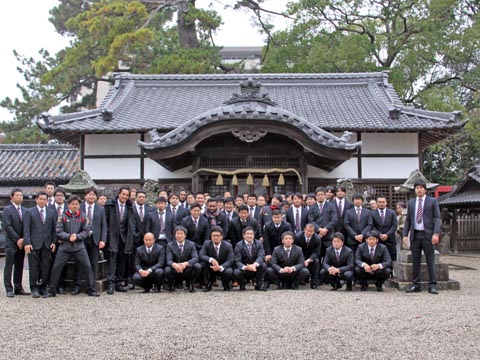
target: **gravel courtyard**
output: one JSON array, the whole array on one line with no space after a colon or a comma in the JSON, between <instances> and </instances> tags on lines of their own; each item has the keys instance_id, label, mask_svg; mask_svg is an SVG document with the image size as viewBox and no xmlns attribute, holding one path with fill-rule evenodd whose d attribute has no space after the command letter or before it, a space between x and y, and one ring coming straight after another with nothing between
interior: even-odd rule
<instances>
[{"instance_id":1,"label":"gravel courtyard","mask_svg":"<svg viewBox=\"0 0 480 360\"><path fill-rule=\"evenodd\" d=\"M480 257L443 257L445 262L475 269L452 267L450 277L461 282L461 291L443 291L436 296L423 292L419 294L406 294L393 289L378 294L373 288L363 294L357 287L351 294L344 291L330 292L327 285L313 291L309 289L256 292L247 287L247 292L223 292L220 286L209 293L198 291L194 294L182 291L142 294L138 290L108 296L104 292L100 298L65 295L50 299L36 299L18 296L13 299L6 298L3 284L0 292L1 326L0 345L0 359L230 359L469 359L480 359ZM28 289L26 276L23 285Z\"/></svg>"}]
</instances>

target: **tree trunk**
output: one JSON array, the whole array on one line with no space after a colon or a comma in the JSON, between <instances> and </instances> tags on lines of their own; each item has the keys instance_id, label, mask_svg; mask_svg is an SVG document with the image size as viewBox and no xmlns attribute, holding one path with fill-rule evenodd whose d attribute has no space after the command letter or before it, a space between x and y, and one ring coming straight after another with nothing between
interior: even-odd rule
<instances>
[{"instance_id":1,"label":"tree trunk","mask_svg":"<svg viewBox=\"0 0 480 360\"><path fill-rule=\"evenodd\" d=\"M183 0L178 6L178 18L177 23L180 45L181 43L182 48L198 48L199 46L196 30L195 19L189 19L189 15L190 7L195 7L195 0Z\"/></svg>"}]
</instances>

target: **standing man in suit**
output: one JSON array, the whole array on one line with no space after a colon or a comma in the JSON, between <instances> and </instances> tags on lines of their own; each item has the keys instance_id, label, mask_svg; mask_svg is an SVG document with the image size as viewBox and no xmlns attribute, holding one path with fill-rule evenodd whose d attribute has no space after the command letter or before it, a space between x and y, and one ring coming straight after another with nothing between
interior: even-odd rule
<instances>
[{"instance_id":1,"label":"standing man in suit","mask_svg":"<svg viewBox=\"0 0 480 360\"><path fill-rule=\"evenodd\" d=\"M263 242L266 256L265 258L265 262L268 263L270 262L274 248L282 244L282 234L288 231L291 232L292 230L290 224L282 219L282 213L279 209L275 209L272 213L272 220L267 223L264 228L263 233L264 238Z\"/></svg>"},{"instance_id":2,"label":"standing man in suit","mask_svg":"<svg viewBox=\"0 0 480 360\"><path fill-rule=\"evenodd\" d=\"M44 190L47 194L48 199L47 200L47 206L53 206L55 201L54 196L54 192L56 188L56 184L54 182L48 181L50 182L46 182L44 186Z\"/></svg>"},{"instance_id":3,"label":"standing man in suit","mask_svg":"<svg viewBox=\"0 0 480 360\"><path fill-rule=\"evenodd\" d=\"M299 283L306 280L309 275L309 271L304 266L305 261L302 249L298 246L293 244L294 240L294 235L290 230L282 234L282 244L274 248L271 260L271 267L267 268L267 273L270 279L274 281L277 285L277 289L283 289L287 288L292 289L298 289Z\"/></svg>"},{"instance_id":4,"label":"standing man in suit","mask_svg":"<svg viewBox=\"0 0 480 360\"><path fill-rule=\"evenodd\" d=\"M25 211L24 222L24 249L28 257L30 288L33 298L38 298L47 295L46 289L50 278L50 273L52 262L52 255L55 251L57 242L56 229L57 219L56 212L52 209L47 207L48 198L46 192L41 191L35 196L36 206Z\"/></svg>"},{"instance_id":5,"label":"standing man in suit","mask_svg":"<svg viewBox=\"0 0 480 360\"><path fill-rule=\"evenodd\" d=\"M130 198L130 192L128 186L122 186L119 190L116 198L108 201L105 205L105 211L107 223L107 238L108 260L108 271L107 275L108 285L107 294L112 295L114 291L121 292L127 292L127 288L123 287L127 271L126 264L128 256L132 252L133 242L133 230L134 226L132 204Z\"/></svg>"},{"instance_id":6,"label":"standing man in suit","mask_svg":"<svg viewBox=\"0 0 480 360\"><path fill-rule=\"evenodd\" d=\"M338 186L336 189L336 197L332 199L331 203L333 204L336 210L337 214L337 221L335 225L335 231L342 233L346 238L346 233L345 229L344 220L346 212L353 207L353 204L346 199L346 187L342 186Z\"/></svg>"},{"instance_id":7,"label":"standing man in suit","mask_svg":"<svg viewBox=\"0 0 480 360\"><path fill-rule=\"evenodd\" d=\"M158 197L155 202L155 207L157 208L151 210L146 220L146 227L145 225L146 232L152 232L155 236L156 242L165 248L169 242L173 242L173 233L175 226L175 220L172 212L166 211L167 205L167 199L164 197Z\"/></svg>"},{"instance_id":8,"label":"standing man in suit","mask_svg":"<svg viewBox=\"0 0 480 360\"><path fill-rule=\"evenodd\" d=\"M292 197L293 204L288 210L286 216L286 221L290 224L293 231L296 234L301 233L308 221L308 210L302 206L303 197L301 193L295 193Z\"/></svg>"},{"instance_id":9,"label":"standing man in suit","mask_svg":"<svg viewBox=\"0 0 480 360\"><path fill-rule=\"evenodd\" d=\"M195 283L198 276L201 272L202 267L199 263L199 259L196 244L192 241L186 240L187 234L187 229L183 226L180 225L175 228L175 240L167 245L166 254L167 265L165 269L165 276L168 280L168 284L167 289L174 292L176 284L182 284L185 280L188 291L192 293L195 292ZM197 203L196 208L200 210Z\"/></svg>"},{"instance_id":10,"label":"standing man in suit","mask_svg":"<svg viewBox=\"0 0 480 360\"><path fill-rule=\"evenodd\" d=\"M232 219L229 226L227 241L228 239L234 248L238 242L242 241L243 237L243 232L246 227L250 227L254 229L254 239L260 239L260 233L259 224L253 219L249 215L249 210L247 205L241 205L238 210L238 217Z\"/></svg>"},{"instance_id":11,"label":"standing man in suit","mask_svg":"<svg viewBox=\"0 0 480 360\"><path fill-rule=\"evenodd\" d=\"M88 218L80 210L80 198L74 195L69 197L68 202L68 210L59 217L57 224L57 238L59 244L52 271L50 282L50 288L47 297L56 297L56 288L61 276L64 267L69 259L73 257L80 268L86 275L88 285L87 294L96 297L100 295L96 292L94 277L87 252L83 241L89 236L90 230L90 226Z\"/></svg>"},{"instance_id":12,"label":"standing man in suit","mask_svg":"<svg viewBox=\"0 0 480 360\"><path fill-rule=\"evenodd\" d=\"M166 257L165 252L166 252L164 247L155 242L155 234L148 232L144 234L144 245L137 248L135 259L135 268L136 272L133 276L133 280L136 285L144 289L143 293L147 293L151 290L156 293L160 292L164 273L163 269L165 266Z\"/></svg>"},{"instance_id":13,"label":"standing man in suit","mask_svg":"<svg viewBox=\"0 0 480 360\"><path fill-rule=\"evenodd\" d=\"M63 189L59 188L56 188L54 192L54 203L51 205L47 205L52 209L56 211L57 217L59 217L65 212L69 209L68 208L66 204L66 193Z\"/></svg>"},{"instance_id":14,"label":"standing man in suit","mask_svg":"<svg viewBox=\"0 0 480 360\"><path fill-rule=\"evenodd\" d=\"M297 234L294 243L302 248L303 253L305 260L304 266L309 270L310 274L310 287L315 290L318 286L318 278L320 267L320 263L319 256L320 258L321 241L320 237L315 233L315 228L313 224L310 223L306 224L303 232Z\"/></svg>"},{"instance_id":15,"label":"standing man in suit","mask_svg":"<svg viewBox=\"0 0 480 360\"><path fill-rule=\"evenodd\" d=\"M189 212L184 206L180 205L179 199L180 199L178 193L171 193L169 196L168 201L169 203L166 209L168 211L166 212L171 212L174 220L174 226L176 226L180 224L183 218L189 215ZM172 235L173 238L173 233ZM172 231L173 232L173 228Z\"/></svg>"},{"instance_id":16,"label":"standing man in suit","mask_svg":"<svg viewBox=\"0 0 480 360\"><path fill-rule=\"evenodd\" d=\"M340 280L346 280L346 291L352 291L352 287L354 266L354 252L349 248L344 246L344 237L342 233L338 232L333 235L332 246L327 249L324 262L323 264L322 275L332 286L332 291L335 291L341 288Z\"/></svg>"},{"instance_id":17,"label":"standing man in suit","mask_svg":"<svg viewBox=\"0 0 480 360\"><path fill-rule=\"evenodd\" d=\"M214 226L220 226L225 234L228 232L228 221L226 216L217 206L217 198L209 198L207 202L207 208L203 215L208 221L209 227L210 230Z\"/></svg>"},{"instance_id":18,"label":"standing man in suit","mask_svg":"<svg viewBox=\"0 0 480 360\"><path fill-rule=\"evenodd\" d=\"M363 202L363 196L357 192L353 197L354 207L346 211L344 220L346 236L346 246L350 248L355 253L359 245L364 241L366 234L370 231L369 227L370 211L362 206Z\"/></svg>"},{"instance_id":19,"label":"standing man in suit","mask_svg":"<svg viewBox=\"0 0 480 360\"><path fill-rule=\"evenodd\" d=\"M179 194L179 205L184 207L184 208L188 210L187 197L187 192L184 190L180 190Z\"/></svg>"},{"instance_id":20,"label":"standing man in suit","mask_svg":"<svg viewBox=\"0 0 480 360\"><path fill-rule=\"evenodd\" d=\"M245 291L246 289L245 285L247 280L255 279L255 290L260 291L266 291L267 287L264 279L267 267L264 261L265 253L263 245L261 241L255 238L255 231L252 227L248 226L243 229L242 240L236 243L234 252L235 264L234 276L239 285L239 291Z\"/></svg>"},{"instance_id":21,"label":"standing man in suit","mask_svg":"<svg viewBox=\"0 0 480 360\"><path fill-rule=\"evenodd\" d=\"M426 182L420 179L414 183L416 198L409 200L407 215L403 232L403 240L405 244L410 243L410 247L412 252L412 261L413 285L406 292L421 292L420 280L420 276L421 254L423 249L426 258L429 280L429 293L434 294L438 294L436 286L436 277L434 264L435 262L434 245L438 244L441 224L441 217L438 203L436 199L426 195L427 187Z\"/></svg>"},{"instance_id":22,"label":"standing man in suit","mask_svg":"<svg viewBox=\"0 0 480 360\"><path fill-rule=\"evenodd\" d=\"M269 206L264 206L262 210L260 215L259 220L260 231L262 232L265 224L272 220L272 216L273 210L278 209L282 212L282 203L283 199L282 195L281 195L277 193L272 196L271 201Z\"/></svg>"},{"instance_id":23,"label":"standing man in suit","mask_svg":"<svg viewBox=\"0 0 480 360\"><path fill-rule=\"evenodd\" d=\"M209 234L210 230L207 218L201 215L201 207L199 203L194 203L190 205L190 216L185 217L180 224L187 230L187 239L195 243L197 252L202 248L204 242L209 239Z\"/></svg>"},{"instance_id":24,"label":"standing man in suit","mask_svg":"<svg viewBox=\"0 0 480 360\"><path fill-rule=\"evenodd\" d=\"M230 291L232 288L233 268L234 258L233 248L230 243L223 241L223 229L219 226L212 226L210 234L211 240L208 240L204 243L200 252L200 259L202 267L203 281L206 285L204 292L212 291L212 284L217 276L221 276L224 291Z\"/></svg>"},{"instance_id":25,"label":"standing man in suit","mask_svg":"<svg viewBox=\"0 0 480 360\"><path fill-rule=\"evenodd\" d=\"M88 255L94 278L95 280L96 278L98 267L98 263L100 256L99 251L104 249L107 242L107 223L104 208L96 203L98 191L93 187L85 190L84 201L80 206L80 211L87 216L90 226L89 236L83 241ZM76 295L80 293L81 277L86 278L85 274L81 274L78 264L76 264L74 274L74 285L72 291L72 295Z\"/></svg>"},{"instance_id":26,"label":"standing man in suit","mask_svg":"<svg viewBox=\"0 0 480 360\"><path fill-rule=\"evenodd\" d=\"M3 226L6 233L5 248L4 284L6 291L6 295L11 298L17 295L31 295L24 290L22 284L24 261L25 255L23 229L23 219L26 209L22 206L23 198L23 194L22 190L18 188L13 188L10 197L11 203L3 211ZM12 271L13 273L13 287L12 284Z\"/></svg>"},{"instance_id":27,"label":"standing man in suit","mask_svg":"<svg viewBox=\"0 0 480 360\"><path fill-rule=\"evenodd\" d=\"M386 197L380 195L377 199L378 208L370 213L370 218L369 222L371 229L380 234L379 237L380 243L386 245L392 261L396 261L396 255L397 255L395 234L397 229L398 223L396 212L388 208L387 207L387 202Z\"/></svg>"},{"instance_id":28,"label":"standing man in suit","mask_svg":"<svg viewBox=\"0 0 480 360\"><path fill-rule=\"evenodd\" d=\"M234 201L232 197L226 197L224 201L224 208L223 213L226 214L228 227L229 227L231 222L233 218L238 217L238 213L235 210ZM228 233L223 234L226 236L227 234Z\"/></svg>"},{"instance_id":29,"label":"standing man in suit","mask_svg":"<svg viewBox=\"0 0 480 360\"><path fill-rule=\"evenodd\" d=\"M355 272L356 278L360 280L361 286L361 291L366 291L368 288L368 280L373 278L376 282L376 287L379 292L383 291L383 283L391 274L392 261L386 246L379 243L379 233L373 229L367 236L366 242L359 245L355 255Z\"/></svg>"},{"instance_id":30,"label":"standing man in suit","mask_svg":"<svg viewBox=\"0 0 480 360\"><path fill-rule=\"evenodd\" d=\"M250 193L247 198L247 205L249 209L249 216L259 222L261 212L261 208L257 205L257 198L256 194L252 193Z\"/></svg>"}]
</instances>

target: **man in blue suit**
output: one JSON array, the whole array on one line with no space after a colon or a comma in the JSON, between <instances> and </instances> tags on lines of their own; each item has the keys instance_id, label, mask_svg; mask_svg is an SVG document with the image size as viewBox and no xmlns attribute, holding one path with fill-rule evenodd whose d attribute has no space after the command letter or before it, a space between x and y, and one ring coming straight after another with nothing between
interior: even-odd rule
<instances>
[{"instance_id":1,"label":"man in blue suit","mask_svg":"<svg viewBox=\"0 0 480 360\"><path fill-rule=\"evenodd\" d=\"M371 211L369 221L370 231L375 231L379 233L379 243L386 246L390 255L392 261L396 261L397 250L396 249L396 239L395 235L398 224L397 216L395 212L387 207L387 201L385 196L378 196L377 201L378 209Z\"/></svg>"},{"instance_id":2,"label":"man in blue suit","mask_svg":"<svg viewBox=\"0 0 480 360\"><path fill-rule=\"evenodd\" d=\"M172 212L166 210L167 208L167 199L164 197L158 197L155 202L155 208L151 210L147 218L145 228L146 232L152 232L155 236L155 241L166 249L167 244L173 241L173 233L175 225L175 219Z\"/></svg>"},{"instance_id":3,"label":"man in blue suit","mask_svg":"<svg viewBox=\"0 0 480 360\"><path fill-rule=\"evenodd\" d=\"M420 279L421 254L423 249L426 259L429 278L429 293L434 294L438 294L434 263L435 262L434 247L439 241L441 221L439 206L436 199L426 195L427 187L425 181L419 179L414 184L416 198L410 200L408 204L408 210L403 233L403 240L407 245L409 241L412 254L412 262L413 284L411 288L407 289L407 292L421 292Z\"/></svg>"}]
</instances>

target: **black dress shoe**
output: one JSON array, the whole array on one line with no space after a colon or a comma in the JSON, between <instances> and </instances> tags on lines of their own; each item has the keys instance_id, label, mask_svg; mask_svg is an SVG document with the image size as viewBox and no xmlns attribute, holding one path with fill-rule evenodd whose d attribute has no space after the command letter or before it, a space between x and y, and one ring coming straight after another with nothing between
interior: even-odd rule
<instances>
[{"instance_id":1,"label":"black dress shoe","mask_svg":"<svg viewBox=\"0 0 480 360\"><path fill-rule=\"evenodd\" d=\"M90 292L89 291L88 296L93 297L98 297L101 295L95 291L92 292Z\"/></svg>"},{"instance_id":2,"label":"black dress shoe","mask_svg":"<svg viewBox=\"0 0 480 360\"><path fill-rule=\"evenodd\" d=\"M61 295L65 295L66 293L65 289L63 287L59 287L57 293ZM72 292L73 294L73 291Z\"/></svg>"},{"instance_id":3,"label":"black dress shoe","mask_svg":"<svg viewBox=\"0 0 480 360\"><path fill-rule=\"evenodd\" d=\"M382 286L377 286L376 289L377 292L383 292L384 290Z\"/></svg>"},{"instance_id":4,"label":"black dress shoe","mask_svg":"<svg viewBox=\"0 0 480 360\"><path fill-rule=\"evenodd\" d=\"M421 288L416 286L413 286L409 288L405 291L408 293L421 292Z\"/></svg>"},{"instance_id":5,"label":"black dress shoe","mask_svg":"<svg viewBox=\"0 0 480 360\"><path fill-rule=\"evenodd\" d=\"M190 293L194 293L196 291L195 288L194 284L192 284L188 286L188 290Z\"/></svg>"},{"instance_id":6,"label":"black dress shoe","mask_svg":"<svg viewBox=\"0 0 480 360\"><path fill-rule=\"evenodd\" d=\"M114 288L113 286L109 286L107 290L107 294L109 295L113 295L114 293Z\"/></svg>"},{"instance_id":7,"label":"black dress shoe","mask_svg":"<svg viewBox=\"0 0 480 360\"><path fill-rule=\"evenodd\" d=\"M156 286L155 286L150 290L154 293L159 293L161 292L161 288Z\"/></svg>"},{"instance_id":8,"label":"black dress shoe","mask_svg":"<svg viewBox=\"0 0 480 360\"><path fill-rule=\"evenodd\" d=\"M14 294L16 295L27 296L31 295L31 293L26 291L23 289L18 289L20 290L15 290Z\"/></svg>"},{"instance_id":9,"label":"black dress shoe","mask_svg":"<svg viewBox=\"0 0 480 360\"><path fill-rule=\"evenodd\" d=\"M208 292L212 290L212 284L208 283L210 284L207 284L205 288L204 287L203 292Z\"/></svg>"},{"instance_id":10,"label":"black dress shoe","mask_svg":"<svg viewBox=\"0 0 480 360\"><path fill-rule=\"evenodd\" d=\"M428 292L432 294L438 294L438 292L436 288L436 286L430 286Z\"/></svg>"},{"instance_id":11,"label":"black dress shoe","mask_svg":"<svg viewBox=\"0 0 480 360\"><path fill-rule=\"evenodd\" d=\"M135 284L128 284L128 289L130 290L134 290L135 288Z\"/></svg>"},{"instance_id":12,"label":"black dress shoe","mask_svg":"<svg viewBox=\"0 0 480 360\"><path fill-rule=\"evenodd\" d=\"M240 284L239 287L239 291L245 291L246 289L245 284Z\"/></svg>"},{"instance_id":13,"label":"black dress shoe","mask_svg":"<svg viewBox=\"0 0 480 360\"><path fill-rule=\"evenodd\" d=\"M319 287L315 284L311 284L310 287L312 289L316 289Z\"/></svg>"},{"instance_id":14,"label":"black dress shoe","mask_svg":"<svg viewBox=\"0 0 480 360\"><path fill-rule=\"evenodd\" d=\"M353 291L352 282L347 282L346 289L346 291L350 292Z\"/></svg>"},{"instance_id":15,"label":"black dress shoe","mask_svg":"<svg viewBox=\"0 0 480 360\"><path fill-rule=\"evenodd\" d=\"M49 298L56 297L56 293L50 292L46 293L44 296L43 294L43 298Z\"/></svg>"},{"instance_id":16,"label":"black dress shoe","mask_svg":"<svg viewBox=\"0 0 480 360\"><path fill-rule=\"evenodd\" d=\"M255 290L258 291L267 291L267 288L263 286L262 287L258 286L255 286Z\"/></svg>"},{"instance_id":17,"label":"black dress shoe","mask_svg":"<svg viewBox=\"0 0 480 360\"><path fill-rule=\"evenodd\" d=\"M15 296L14 292L12 291L7 291L6 296L9 298L14 298Z\"/></svg>"},{"instance_id":18,"label":"black dress shoe","mask_svg":"<svg viewBox=\"0 0 480 360\"><path fill-rule=\"evenodd\" d=\"M76 296L74 295L78 295L80 293L80 289L78 288L73 288L71 292L71 295Z\"/></svg>"},{"instance_id":19,"label":"black dress shoe","mask_svg":"<svg viewBox=\"0 0 480 360\"><path fill-rule=\"evenodd\" d=\"M125 287L120 286L116 286L115 289L116 292L127 292L127 289L123 288Z\"/></svg>"},{"instance_id":20,"label":"black dress shoe","mask_svg":"<svg viewBox=\"0 0 480 360\"><path fill-rule=\"evenodd\" d=\"M360 290L363 291L367 291L368 287L368 285L362 285Z\"/></svg>"},{"instance_id":21,"label":"black dress shoe","mask_svg":"<svg viewBox=\"0 0 480 360\"><path fill-rule=\"evenodd\" d=\"M41 296L38 290L33 290L32 293L32 297L35 298L40 298Z\"/></svg>"}]
</instances>

